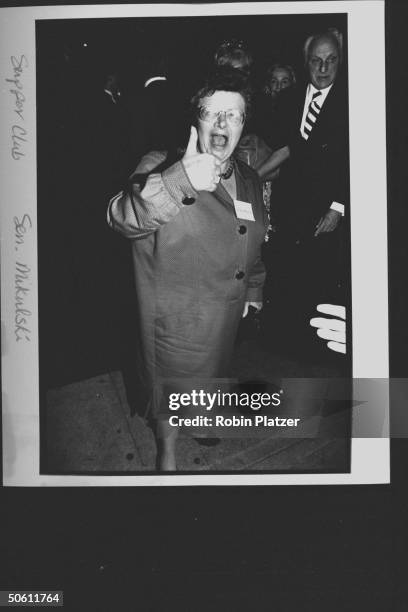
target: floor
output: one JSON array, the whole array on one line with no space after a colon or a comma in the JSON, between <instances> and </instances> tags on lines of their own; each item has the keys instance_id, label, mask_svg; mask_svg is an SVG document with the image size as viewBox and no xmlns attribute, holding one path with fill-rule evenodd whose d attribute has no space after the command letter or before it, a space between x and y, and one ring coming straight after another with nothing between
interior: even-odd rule
<instances>
[{"instance_id":1,"label":"floor","mask_svg":"<svg viewBox=\"0 0 408 612\"><path fill-rule=\"evenodd\" d=\"M46 472L57 474L82 473L151 473L156 471L156 446L152 428L140 410L133 411L128 402L125 383L121 372L116 370L107 372L90 378L48 390L46 398L46 452ZM260 435L249 437L248 428L236 428L232 438L230 434L211 446L204 445L190 435L181 432L177 445L177 471L190 472L213 471L218 472L241 471L280 472L346 471L348 462L348 443L344 438L319 436L306 438L284 437L274 428L262 428ZM279 377L284 372L286 376L305 376L305 368L295 361L254 348L253 342L247 339L238 346L234 358L234 373L251 381L255 378L279 382ZM322 371L311 373L309 368L308 375L323 375Z\"/></svg>"}]
</instances>

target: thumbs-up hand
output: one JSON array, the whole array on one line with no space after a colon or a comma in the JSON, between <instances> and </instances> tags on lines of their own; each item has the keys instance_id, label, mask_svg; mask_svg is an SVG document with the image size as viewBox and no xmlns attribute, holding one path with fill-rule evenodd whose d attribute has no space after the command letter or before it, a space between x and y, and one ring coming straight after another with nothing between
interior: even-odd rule
<instances>
[{"instance_id":1,"label":"thumbs-up hand","mask_svg":"<svg viewBox=\"0 0 408 612\"><path fill-rule=\"evenodd\" d=\"M189 179L192 185L196 191L214 191L220 179L220 161L213 155L206 153L200 153L197 146L198 142L198 135L196 127L192 126L189 141L182 162Z\"/></svg>"}]
</instances>

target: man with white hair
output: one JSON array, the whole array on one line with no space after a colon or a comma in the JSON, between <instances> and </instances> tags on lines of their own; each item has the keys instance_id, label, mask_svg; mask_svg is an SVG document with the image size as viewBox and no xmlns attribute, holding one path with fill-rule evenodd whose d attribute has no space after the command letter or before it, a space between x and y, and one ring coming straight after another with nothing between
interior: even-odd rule
<instances>
[{"instance_id":1,"label":"man with white hair","mask_svg":"<svg viewBox=\"0 0 408 612\"><path fill-rule=\"evenodd\" d=\"M347 266L347 250L341 237L343 220L349 197L347 88L340 75L343 54L342 35L336 30L330 29L325 32L310 36L304 44L304 56L308 79L306 89L301 90L288 106L291 114L291 135L288 143L290 154L289 160L281 167L281 175L274 194L276 203L278 260L274 262L272 273L276 278L275 292L279 294L271 298L280 302L282 316L289 317L295 330L296 346L304 350L305 356L314 358L314 348L319 353L319 346L308 324L318 302L345 303L341 290Z\"/></svg>"}]
</instances>

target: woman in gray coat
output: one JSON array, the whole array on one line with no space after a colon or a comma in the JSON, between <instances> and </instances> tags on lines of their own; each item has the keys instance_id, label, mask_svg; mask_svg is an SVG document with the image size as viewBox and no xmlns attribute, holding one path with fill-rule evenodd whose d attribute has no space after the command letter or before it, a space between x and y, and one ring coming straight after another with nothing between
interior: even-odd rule
<instances>
[{"instance_id":1,"label":"woman in gray coat","mask_svg":"<svg viewBox=\"0 0 408 612\"><path fill-rule=\"evenodd\" d=\"M197 389L197 382L227 376L234 342L241 317L246 315L249 305L262 308L262 289L265 271L259 255L267 225L260 184L256 173L244 163L234 158L233 154L241 135L249 108L250 99L244 76L237 71L224 70L210 77L191 101L195 119L184 155L179 160L168 160L166 152L153 152L145 156L132 176L129 190L119 193L109 204L108 221L112 228L131 239L142 336L141 352L143 363L135 365L143 373L150 397L150 404L157 421L158 463L161 470L176 470L175 444L178 429L170 425L168 399L163 389L181 392Z\"/></svg>"}]
</instances>

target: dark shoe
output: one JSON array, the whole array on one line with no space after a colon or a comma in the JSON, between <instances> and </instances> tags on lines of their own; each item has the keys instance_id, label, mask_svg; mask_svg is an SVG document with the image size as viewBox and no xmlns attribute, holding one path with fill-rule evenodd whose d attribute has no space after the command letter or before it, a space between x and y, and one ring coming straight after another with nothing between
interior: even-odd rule
<instances>
[{"instance_id":1,"label":"dark shoe","mask_svg":"<svg viewBox=\"0 0 408 612\"><path fill-rule=\"evenodd\" d=\"M210 447L218 445L220 443L220 439L218 438L194 438L195 441L199 444L203 446Z\"/></svg>"}]
</instances>

